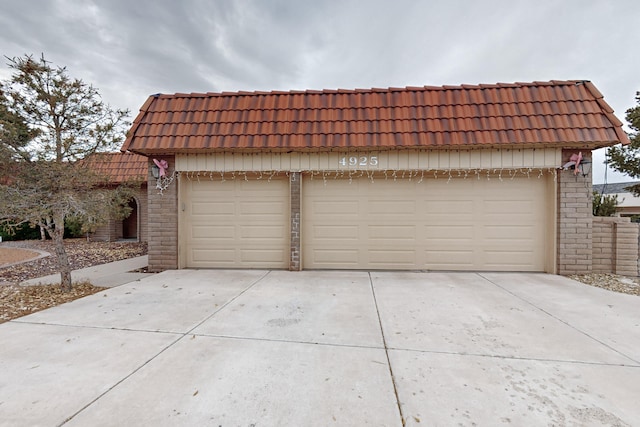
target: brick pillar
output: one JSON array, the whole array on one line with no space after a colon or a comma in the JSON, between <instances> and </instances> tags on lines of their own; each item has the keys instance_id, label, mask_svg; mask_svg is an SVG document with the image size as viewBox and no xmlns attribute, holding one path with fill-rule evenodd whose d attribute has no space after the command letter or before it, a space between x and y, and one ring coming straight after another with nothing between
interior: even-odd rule
<instances>
[{"instance_id":1,"label":"brick pillar","mask_svg":"<svg viewBox=\"0 0 640 427\"><path fill-rule=\"evenodd\" d=\"M629 218L615 218L614 226L615 262L613 273L631 276L638 276L638 270L637 266L638 256L638 224L631 223Z\"/></svg>"},{"instance_id":2,"label":"brick pillar","mask_svg":"<svg viewBox=\"0 0 640 427\"><path fill-rule=\"evenodd\" d=\"M290 252L289 271L299 271L302 269L301 260L301 241L300 237L301 205L301 184L302 174L299 172L290 172L289 176L290 186Z\"/></svg>"},{"instance_id":3,"label":"brick pillar","mask_svg":"<svg viewBox=\"0 0 640 427\"><path fill-rule=\"evenodd\" d=\"M557 183L558 187L557 236L557 273L561 275L588 273L592 272L592 173L585 177L579 173L575 176L573 170L558 171ZM572 154L579 150L563 150L562 155L563 162L567 162ZM582 151L586 159L591 160L590 151Z\"/></svg>"},{"instance_id":4,"label":"brick pillar","mask_svg":"<svg viewBox=\"0 0 640 427\"><path fill-rule=\"evenodd\" d=\"M157 179L151 175L152 158L149 158L149 166L147 194L148 243L149 271L156 272L178 268L178 208L177 204L178 186L177 178L161 193L156 187ZM153 158L166 160L169 164L167 172L168 176L172 175L175 169L175 156L158 156Z\"/></svg>"}]
</instances>

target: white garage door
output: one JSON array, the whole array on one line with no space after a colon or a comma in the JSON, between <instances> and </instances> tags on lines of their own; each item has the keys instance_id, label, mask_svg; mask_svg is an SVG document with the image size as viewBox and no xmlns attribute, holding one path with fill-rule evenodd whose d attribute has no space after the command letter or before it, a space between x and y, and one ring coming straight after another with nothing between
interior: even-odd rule
<instances>
[{"instance_id":1,"label":"white garage door","mask_svg":"<svg viewBox=\"0 0 640 427\"><path fill-rule=\"evenodd\" d=\"M288 179L250 180L239 179L222 181L198 180L182 180L180 223L182 266L196 268L288 268L289 232L288 219L289 215L288 188Z\"/></svg>"},{"instance_id":2,"label":"white garage door","mask_svg":"<svg viewBox=\"0 0 640 427\"><path fill-rule=\"evenodd\" d=\"M547 238L545 194L546 178L486 179L430 179L418 180L377 178L372 181L366 178L354 179L351 183L345 179L311 179L307 177L303 182L303 268L336 269L405 269L529 271L544 271Z\"/></svg>"}]
</instances>

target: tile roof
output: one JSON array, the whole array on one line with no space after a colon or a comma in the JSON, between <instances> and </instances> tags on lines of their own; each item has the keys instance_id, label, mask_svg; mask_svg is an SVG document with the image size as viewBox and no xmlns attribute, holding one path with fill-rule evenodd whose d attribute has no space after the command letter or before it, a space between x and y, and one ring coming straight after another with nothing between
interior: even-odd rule
<instances>
[{"instance_id":1,"label":"tile roof","mask_svg":"<svg viewBox=\"0 0 640 427\"><path fill-rule=\"evenodd\" d=\"M148 170L148 158L137 154L131 153L116 152L114 153L96 153L84 160L96 173L108 176L111 183L121 183L133 180L141 180L146 181Z\"/></svg>"},{"instance_id":2,"label":"tile roof","mask_svg":"<svg viewBox=\"0 0 640 427\"><path fill-rule=\"evenodd\" d=\"M278 149L289 150L367 148L397 148L529 145L577 145L587 148L595 148L629 141L613 111L590 81L552 81L527 83L372 89L272 92L202 93L163 95L150 95L135 120L122 149L145 154L185 152L201 152L209 150L243 150Z\"/></svg>"}]
</instances>

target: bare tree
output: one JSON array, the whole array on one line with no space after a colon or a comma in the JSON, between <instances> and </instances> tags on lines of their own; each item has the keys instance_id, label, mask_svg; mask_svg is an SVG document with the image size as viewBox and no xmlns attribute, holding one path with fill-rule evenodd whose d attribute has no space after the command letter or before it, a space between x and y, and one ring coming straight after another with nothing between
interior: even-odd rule
<instances>
[{"instance_id":1,"label":"bare tree","mask_svg":"<svg viewBox=\"0 0 640 427\"><path fill-rule=\"evenodd\" d=\"M0 85L0 220L13 227L26 222L44 228L54 242L61 276L61 285L64 290L71 290L71 269L63 241L65 219L73 217L80 219L89 226L105 221L110 214L125 213L121 207L130 194L126 187L108 191L104 186L108 178L97 175L80 160L96 152L112 150L120 145L126 133L128 111L117 110L104 103L96 89L80 80L69 77L66 68L53 66L43 57L37 60L30 56L8 59L8 67L13 70L12 77Z\"/></svg>"}]
</instances>

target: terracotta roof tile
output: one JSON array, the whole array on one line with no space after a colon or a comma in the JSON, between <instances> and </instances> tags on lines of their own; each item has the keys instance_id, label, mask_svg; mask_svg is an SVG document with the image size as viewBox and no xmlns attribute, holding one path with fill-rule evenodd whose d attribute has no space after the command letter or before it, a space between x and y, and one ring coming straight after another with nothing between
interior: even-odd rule
<instances>
[{"instance_id":1,"label":"terracotta roof tile","mask_svg":"<svg viewBox=\"0 0 640 427\"><path fill-rule=\"evenodd\" d=\"M109 182L118 184L133 180L146 180L148 171L148 161L147 157L132 153L127 153L117 152L115 153L97 153L90 156L84 161L90 168L99 174L109 177Z\"/></svg>"},{"instance_id":2,"label":"terracotta roof tile","mask_svg":"<svg viewBox=\"0 0 640 427\"><path fill-rule=\"evenodd\" d=\"M371 147L383 148L482 145L492 146L511 145L544 145L581 144L588 148L595 148L629 141L613 111L593 84L587 81L552 81L527 83L505 83L456 86L358 89L348 90L198 93L191 94L153 95L147 100L135 120L122 150L148 154L163 152L193 152L211 149L281 149L292 150Z\"/></svg>"}]
</instances>

